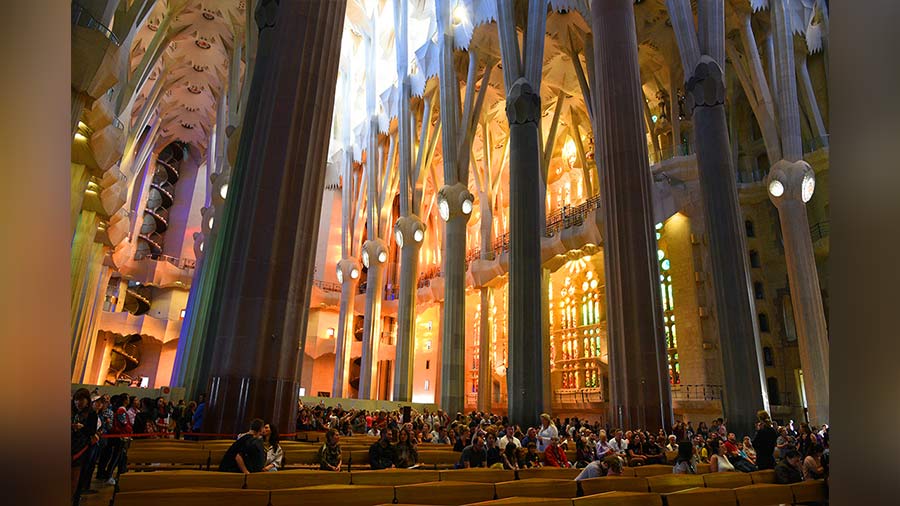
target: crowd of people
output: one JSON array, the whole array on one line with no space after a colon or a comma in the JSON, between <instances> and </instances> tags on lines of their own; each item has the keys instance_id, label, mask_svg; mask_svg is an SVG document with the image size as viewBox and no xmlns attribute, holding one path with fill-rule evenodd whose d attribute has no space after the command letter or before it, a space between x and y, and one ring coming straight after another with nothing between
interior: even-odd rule
<instances>
[{"instance_id":1,"label":"crowd of people","mask_svg":"<svg viewBox=\"0 0 900 506\"><path fill-rule=\"evenodd\" d=\"M654 433L646 429L622 429L569 417L562 421L541 413L538 425L526 427L513 424L504 416L478 412L450 416L442 410L418 412L412 409L371 411L319 405L309 406L299 403L296 431L325 431L325 439L318 451L319 468L330 471L342 471L343 463L340 437L366 434L379 438L368 450L371 469L412 468L419 466L419 444L447 444L460 454L456 468L484 467L513 470L545 466L583 469L576 479L621 475L624 467L668 463L668 455L676 454L673 473L696 474L699 464L708 464L711 472L748 472L774 468L777 483L790 483L811 479L828 478L829 426L813 427L805 423L777 426L766 411L760 411L754 436L730 433L722 417L707 423L677 422L669 435L661 429ZM96 470L96 479L115 484L115 471L125 471L128 439L136 434L190 439L201 429L206 405L202 394L196 403L146 398L140 399L124 394L109 396L79 388L73 396L72 419L73 493L77 504L79 495L96 492L89 487ZM277 471L286 465L278 428L260 419L253 419L247 432L239 435L219 464L220 471L245 473Z\"/></svg>"}]
</instances>

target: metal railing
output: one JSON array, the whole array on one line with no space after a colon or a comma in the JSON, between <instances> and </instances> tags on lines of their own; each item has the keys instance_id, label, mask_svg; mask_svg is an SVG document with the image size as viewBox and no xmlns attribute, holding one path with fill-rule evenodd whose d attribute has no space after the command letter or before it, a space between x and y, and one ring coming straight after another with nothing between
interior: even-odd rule
<instances>
[{"instance_id":1,"label":"metal railing","mask_svg":"<svg viewBox=\"0 0 900 506\"><path fill-rule=\"evenodd\" d=\"M95 18L81 5L76 2L72 2L72 24L95 30L101 33L118 47L120 44L118 38L110 29Z\"/></svg>"},{"instance_id":2,"label":"metal railing","mask_svg":"<svg viewBox=\"0 0 900 506\"><path fill-rule=\"evenodd\" d=\"M657 152L651 150L648 154L650 165L653 165L678 156L688 156L694 154L693 147L689 144L682 144L675 146L670 146Z\"/></svg>"},{"instance_id":3,"label":"metal railing","mask_svg":"<svg viewBox=\"0 0 900 506\"><path fill-rule=\"evenodd\" d=\"M341 293L342 289L341 285L337 283L322 281L324 280L314 280L313 285L327 292L336 292Z\"/></svg>"},{"instance_id":4,"label":"metal railing","mask_svg":"<svg viewBox=\"0 0 900 506\"><path fill-rule=\"evenodd\" d=\"M830 221L823 221L817 223L810 228L811 237L813 242L826 238L830 235Z\"/></svg>"},{"instance_id":5,"label":"metal railing","mask_svg":"<svg viewBox=\"0 0 900 506\"><path fill-rule=\"evenodd\" d=\"M704 384L695 385L687 384L681 384L672 387L672 400L691 400L710 401L722 399L722 385Z\"/></svg>"}]
</instances>

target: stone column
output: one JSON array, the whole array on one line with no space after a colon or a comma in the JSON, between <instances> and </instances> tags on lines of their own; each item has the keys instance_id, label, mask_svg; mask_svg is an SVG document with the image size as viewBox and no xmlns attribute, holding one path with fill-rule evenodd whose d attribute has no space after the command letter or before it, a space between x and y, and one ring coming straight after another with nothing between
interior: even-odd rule
<instances>
[{"instance_id":1,"label":"stone column","mask_svg":"<svg viewBox=\"0 0 900 506\"><path fill-rule=\"evenodd\" d=\"M599 213L604 240L610 367L612 425L621 427L672 428L671 394L666 369L666 351L662 326L662 312L651 197L651 181L642 116L642 98L633 2L629 0L594 2L592 24L594 36L595 76L596 90L594 94L596 123L594 130L598 139L597 164L599 170L603 213Z\"/></svg>"},{"instance_id":2,"label":"stone column","mask_svg":"<svg viewBox=\"0 0 900 506\"><path fill-rule=\"evenodd\" d=\"M703 55L687 84L687 106L692 108L696 142L695 146L706 228L708 233L713 285L716 297L716 318L724 365L724 382L723 405L725 414L736 433L752 434L757 411L767 407L760 340L755 320L756 311L752 296L746 242L738 197L724 106L725 90L722 70L709 56Z\"/></svg>"},{"instance_id":3,"label":"stone column","mask_svg":"<svg viewBox=\"0 0 900 506\"><path fill-rule=\"evenodd\" d=\"M335 362L332 392L332 397L339 398L345 397L345 389L348 383L348 370L352 343L354 314L354 303L358 290L359 279L361 270L359 263L354 258L344 258L337 265L338 280L341 284L341 295L337 333L335 343Z\"/></svg>"},{"instance_id":4,"label":"stone column","mask_svg":"<svg viewBox=\"0 0 900 506\"><path fill-rule=\"evenodd\" d=\"M260 417L287 430L295 423L299 385L299 363L304 343L315 246L324 182L325 166L346 1L320 2L301 0L281 3L263 0L256 8L256 20L260 29L258 66L253 76L248 109L217 246L223 252L215 289L211 295L209 336L212 346L205 360L209 379L209 402L203 430L218 433L237 433L245 430L250 418Z\"/></svg>"},{"instance_id":5,"label":"stone column","mask_svg":"<svg viewBox=\"0 0 900 506\"><path fill-rule=\"evenodd\" d=\"M480 315L479 344L479 363L478 376L477 409L483 412L489 412L491 409L492 395L492 364L491 341L492 327L490 324L490 300L492 290L488 287L480 287L480 302L481 306Z\"/></svg>"},{"instance_id":6,"label":"stone column","mask_svg":"<svg viewBox=\"0 0 900 506\"><path fill-rule=\"evenodd\" d=\"M508 91L506 110L510 131L510 189L509 316L508 406L510 421L524 425L532 424L544 407L543 377L548 373L541 367L543 363L543 345L541 300L542 290L541 239L545 225L540 204L541 192L540 141L537 124L541 114L541 99L525 78L518 78Z\"/></svg>"},{"instance_id":7,"label":"stone column","mask_svg":"<svg viewBox=\"0 0 900 506\"><path fill-rule=\"evenodd\" d=\"M452 417L458 412L462 411L465 405L465 266L466 224L471 214L474 197L462 182L441 188L438 197L440 214L445 223L445 234L443 238L443 269L444 287L443 316L441 324L441 386L440 407Z\"/></svg>"},{"instance_id":8,"label":"stone column","mask_svg":"<svg viewBox=\"0 0 900 506\"><path fill-rule=\"evenodd\" d=\"M407 402L412 400L413 384L413 371L415 344L415 315L419 253L424 236L425 228L420 219L414 215L398 218L395 228L395 238L401 251L398 310L396 351L393 394L393 401Z\"/></svg>"},{"instance_id":9,"label":"stone column","mask_svg":"<svg viewBox=\"0 0 900 506\"><path fill-rule=\"evenodd\" d=\"M358 399L373 399L372 384L376 376L376 368L378 361L378 345L381 339L382 327L381 307L384 296L384 264L387 260L387 249L385 244L379 239L368 240L364 245L362 254L363 264L367 268L364 322L359 388Z\"/></svg>"},{"instance_id":10,"label":"stone column","mask_svg":"<svg viewBox=\"0 0 900 506\"><path fill-rule=\"evenodd\" d=\"M815 188L815 173L805 161L789 162L782 160L773 166L767 179L767 185L769 196L779 213L786 257L790 292L798 338L810 422L816 426L829 422L829 344L827 326L824 316L820 288L806 211L806 204L811 198Z\"/></svg>"}]
</instances>

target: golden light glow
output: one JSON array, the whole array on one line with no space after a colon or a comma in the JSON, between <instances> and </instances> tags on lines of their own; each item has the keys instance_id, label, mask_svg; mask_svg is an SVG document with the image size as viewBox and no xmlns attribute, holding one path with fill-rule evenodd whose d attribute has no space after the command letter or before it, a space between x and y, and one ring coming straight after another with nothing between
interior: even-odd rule
<instances>
[{"instance_id":1,"label":"golden light glow","mask_svg":"<svg viewBox=\"0 0 900 506\"><path fill-rule=\"evenodd\" d=\"M466 22L468 19L468 14L463 4L459 3L453 11L453 20L454 24L460 24Z\"/></svg>"},{"instance_id":2,"label":"golden light glow","mask_svg":"<svg viewBox=\"0 0 900 506\"><path fill-rule=\"evenodd\" d=\"M75 133L74 138L76 141L83 142L87 141L87 137L82 134L79 132L77 133Z\"/></svg>"},{"instance_id":3,"label":"golden light glow","mask_svg":"<svg viewBox=\"0 0 900 506\"><path fill-rule=\"evenodd\" d=\"M563 145L562 151L562 155L563 159L567 162L570 168L574 166L576 159L576 147L573 140L570 136Z\"/></svg>"}]
</instances>

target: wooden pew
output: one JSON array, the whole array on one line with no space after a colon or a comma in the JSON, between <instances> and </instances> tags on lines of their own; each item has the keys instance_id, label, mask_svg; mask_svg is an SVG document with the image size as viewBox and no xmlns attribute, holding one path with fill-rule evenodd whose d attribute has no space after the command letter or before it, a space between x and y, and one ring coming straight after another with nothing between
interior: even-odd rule
<instances>
[{"instance_id":1,"label":"wooden pew","mask_svg":"<svg viewBox=\"0 0 900 506\"><path fill-rule=\"evenodd\" d=\"M441 469L453 469L456 463L458 463L460 459L461 453L450 450L435 450L431 451L419 451L419 461L427 467L438 470Z\"/></svg>"},{"instance_id":2,"label":"wooden pew","mask_svg":"<svg viewBox=\"0 0 900 506\"><path fill-rule=\"evenodd\" d=\"M663 500L667 506L736 506L737 502L734 490L725 489L691 488L670 493L663 494Z\"/></svg>"},{"instance_id":3,"label":"wooden pew","mask_svg":"<svg viewBox=\"0 0 900 506\"><path fill-rule=\"evenodd\" d=\"M284 448L285 469L318 469L320 466L319 462L318 449L292 449ZM343 466L346 467L348 454L342 453Z\"/></svg>"},{"instance_id":4,"label":"wooden pew","mask_svg":"<svg viewBox=\"0 0 900 506\"><path fill-rule=\"evenodd\" d=\"M641 466L630 468L634 470L635 476L640 477L647 477L668 474L672 474L673 467L671 465L654 464L653 465Z\"/></svg>"},{"instance_id":5,"label":"wooden pew","mask_svg":"<svg viewBox=\"0 0 900 506\"><path fill-rule=\"evenodd\" d=\"M516 497L514 496L531 497L572 498L577 497L578 489L577 482L572 480L533 478L529 479L519 480L496 483L495 488L497 498Z\"/></svg>"},{"instance_id":6,"label":"wooden pew","mask_svg":"<svg viewBox=\"0 0 900 506\"><path fill-rule=\"evenodd\" d=\"M516 496L499 499L468 504L467 506L506 506L504 505L514 506L524 504L546 506L572 506L572 500L559 498L535 497L526 497Z\"/></svg>"},{"instance_id":7,"label":"wooden pew","mask_svg":"<svg viewBox=\"0 0 900 506\"><path fill-rule=\"evenodd\" d=\"M127 460L129 469L202 469L208 466L210 455L209 450L198 448L148 448L130 448L127 452Z\"/></svg>"},{"instance_id":8,"label":"wooden pew","mask_svg":"<svg viewBox=\"0 0 900 506\"><path fill-rule=\"evenodd\" d=\"M679 474L669 474L665 475L660 475L652 476L647 478L648 483L651 492L658 493L670 493L682 490L698 487L704 487L703 477L701 475Z\"/></svg>"},{"instance_id":9,"label":"wooden pew","mask_svg":"<svg viewBox=\"0 0 900 506\"><path fill-rule=\"evenodd\" d=\"M786 485L766 484L762 483L739 487L734 489L739 506L768 506L784 504L790 504L794 501L793 493L790 487Z\"/></svg>"},{"instance_id":10,"label":"wooden pew","mask_svg":"<svg viewBox=\"0 0 900 506\"><path fill-rule=\"evenodd\" d=\"M790 485L794 498L794 503L821 502L825 501L828 497L828 491L826 486L824 480L808 480L798 483L794 483Z\"/></svg>"},{"instance_id":11,"label":"wooden pew","mask_svg":"<svg viewBox=\"0 0 900 506\"><path fill-rule=\"evenodd\" d=\"M268 506L270 491L258 490L228 489L212 488L176 488L170 489L117 493L114 498L114 506L157 506L161 505L172 506Z\"/></svg>"},{"instance_id":12,"label":"wooden pew","mask_svg":"<svg viewBox=\"0 0 900 506\"><path fill-rule=\"evenodd\" d=\"M384 503L391 503L394 499L394 488L390 486L358 485L338 485L332 484L298 488L275 490L271 491L271 506L321 505L362 506L371 506Z\"/></svg>"},{"instance_id":13,"label":"wooden pew","mask_svg":"<svg viewBox=\"0 0 900 506\"><path fill-rule=\"evenodd\" d=\"M770 469L768 470L756 471L749 473L753 484L775 484L775 475L774 470Z\"/></svg>"},{"instance_id":14,"label":"wooden pew","mask_svg":"<svg viewBox=\"0 0 900 506\"><path fill-rule=\"evenodd\" d=\"M396 500L400 503L446 505L455 505L466 504L494 499L495 489L494 484L471 482L441 481L429 483L395 486Z\"/></svg>"},{"instance_id":15,"label":"wooden pew","mask_svg":"<svg viewBox=\"0 0 900 506\"><path fill-rule=\"evenodd\" d=\"M497 483L507 481L512 481L516 479L515 471L511 470L505 470L478 468L455 470L439 471L440 477L440 481L460 481L490 483Z\"/></svg>"},{"instance_id":16,"label":"wooden pew","mask_svg":"<svg viewBox=\"0 0 900 506\"><path fill-rule=\"evenodd\" d=\"M584 496L613 491L644 492L649 492L649 485L647 479L642 477L631 477L609 476L586 479L578 482Z\"/></svg>"},{"instance_id":17,"label":"wooden pew","mask_svg":"<svg viewBox=\"0 0 900 506\"><path fill-rule=\"evenodd\" d=\"M517 473L518 479L522 480L531 478L554 479L559 479L574 480L580 473L582 469L566 468L542 467L540 468L536 468L520 469Z\"/></svg>"},{"instance_id":18,"label":"wooden pew","mask_svg":"<svg viewBox=\"0 0 900 506\"><path fill-rule=\"evenodd\" d=\"M722 488L731 489L752 484L752 480L749 474L738 472L720 472L718 473L710 473L702 475L705 487L710 488Z\"/></svg>"},{"instance_id":19,"label":"wooden pew","mask_svg":"<svg viewBox=\"0 0 900 506\"><path fill-rule=\"evenodd\" d=\"M629 492L613 491L572 499L573 506L662 506L662 500L660 495L655 493L637 492Z\"/></svg>"},{"instance_id":20,"label":"wooden pew","mask_svg":"<svg viewBox=\"0 0 900 506\"><path fill-rule=\"evenodd\" d=\"M118 483L118 491L125 492L178 488L188 488L205 487L239 489L243 488L245 483L245 476L240 473L228 473L188 470L190 471L162 471L142 473L132 472L121 474Z\"/></svg>"},{"instance_id":21,"label":"wooden pew","mask_svg":"<svg viewBox=\"0 0 900 506\"><path fill-rule=\"evenodd\" d=\"M384 470L364 470L351 472L351 484L356 485L380 485L391 486L433 482L440 480L440 475L438 471L431 470L405 469L386 469Z\"/></svg>"},{"instance_id":22,"label":"wooden pew","mask_svg":"<svg viewBox=\"0 0 900 506\"><path fill-rule=\"evenodd\" d=\"M269 490L334 484L341 485L350 485L350 472L340 472L309 470L284 470L286 471L253 473L247 476L246 489L260 489Z\"/></svg>"}]
</instances>

